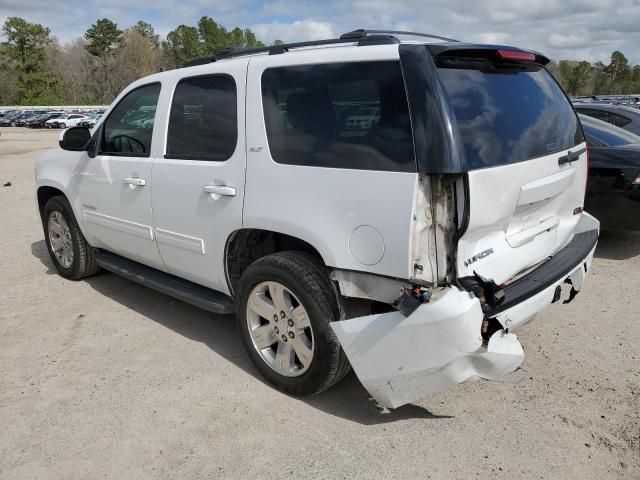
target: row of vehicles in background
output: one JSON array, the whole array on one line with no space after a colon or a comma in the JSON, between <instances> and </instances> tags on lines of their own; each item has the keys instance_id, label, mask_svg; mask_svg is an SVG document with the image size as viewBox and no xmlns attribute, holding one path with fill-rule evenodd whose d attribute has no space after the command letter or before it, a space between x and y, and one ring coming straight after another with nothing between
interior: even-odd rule
<instances>
[{"instance_id":1,"label":"row of vehicles in background","mask_svg":"<svg viewBox=\"0 0 640 480\"><path fill-rule=\"evenodd\" d=\"M104 113L104 109L78 110L76 109L68 111L60 110L18 110L0 111L0 126L9 127L52 128L60 128L64 129L73 126L85 126L89 128L93 128L99 119Z\"/></svg>"},{"instance_id":2,"label":"row of vehicles in background","mask_svg":"<svg viewBox=\"0 0 640 480\"><path fill-rule=\"evenodd\" d=\"M590 151L590 165L585 204L585 209L601 221L602 229L640 230L640 109L622 105L575 102L574 107L578 113Z\"/></svg>"}]
</instances>

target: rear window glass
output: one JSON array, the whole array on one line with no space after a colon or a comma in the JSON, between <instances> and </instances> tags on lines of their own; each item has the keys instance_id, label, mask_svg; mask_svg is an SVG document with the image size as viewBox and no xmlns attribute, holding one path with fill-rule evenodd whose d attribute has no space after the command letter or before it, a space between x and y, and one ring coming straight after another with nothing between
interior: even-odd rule
<instances>
[{"instance_id":1,"label":"rear window glass","mask_svg":"<svg viewBox=\"0 0 640 480\"><path fill-rule=\"evenodd\" d=\"M640 137L628 131L605 122L585 115L581 115L580 120L584 129L585 135L589 144L594 147L612 147L626 145L632 143L640 143Z\"/></svg>"},{"instance_id":2,"label":"rear window glass","mask_svg":"<svg viewBox=\"0 0 640 480\"><path fill-rule=\"evenodd\" d=\"M271 156L277 163L323 167L391 171L416 172L416 167L407 100L399 62L395 61L320 64L271 68L262 74L262 90L266 129Z\"/></svg>"},{"instance_id":3,"label":"rear window glass","mask_svg":"<svg viewBox=\"0 0 640 480\"><path fill-rule=\"evenodd\" d=\"M499 68L484 60L449 59L438 63L440 77L457 121L469 169L474 169L514 163L558 152L575 146L584 141L576 114L560 88L544 68L534 65L523 67Z\"/></svg>"}]
</instances>

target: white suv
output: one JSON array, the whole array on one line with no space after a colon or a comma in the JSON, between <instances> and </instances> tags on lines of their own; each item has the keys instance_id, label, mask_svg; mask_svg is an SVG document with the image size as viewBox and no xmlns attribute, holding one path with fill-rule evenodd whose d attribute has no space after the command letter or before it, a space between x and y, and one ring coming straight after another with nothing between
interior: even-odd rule
<instances>
[{"instance_id":1,"label":"white suv","mask_svg":"<svg viewBox=\"0 0 640 480\"><path fill-rule=\"evenodd\" d=\"M280 389L299 395L316 393L336 383L353 367L361 382L380 404L394 408L473 377L497 380L518 378L524 352L512 330L530 320L542 307L559 300L565 283L571 300L580 289L589 268L598 238L599 222L583 211L588 153L580 123L565 94L545 68L547 57L521 49L454 42L400 42L395 34L359 30L336 39L221 53L203 63L142 78L123 91L91 133L84 127L70 128L61 135L60 148L37 162L37 198L49 251L58 271L66 278L81 279L104 268L216 313L235 313L249 356L261 374ZM376 120L353 127L348 120L363 110L377 112Z\"/></svg>"},{"instance_id":2,"label":"white suv","mask_svg":"<svg viewBox=\"0 0 640 480\"><path fill-rule=\"evenodd\" d=\"M44 126L47 128L60 128L65 129L69 127L77 126L79 123L87 118L84 114L64 114L60 116L46 121Z\"/></svg>"}]
</instances>

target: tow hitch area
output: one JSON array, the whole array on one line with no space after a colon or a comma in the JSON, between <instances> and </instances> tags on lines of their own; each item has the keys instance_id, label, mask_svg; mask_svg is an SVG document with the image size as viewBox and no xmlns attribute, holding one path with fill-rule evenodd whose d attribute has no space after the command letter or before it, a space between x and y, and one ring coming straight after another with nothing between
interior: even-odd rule
<instances>
[{"instance_id":1,"label":"tow hitch area","mask_svg":"<svg viewBox=\"0 0 640 480\"><path fill-rule=\"evenodd\" d=\"M518 381L523 375L520 366L524 358L524 353L516 335L500 330L491 335L486 348L482 347L483 340L481 334L483 315L479 300L470 293L452 288L439 299L422 304L407 318L399 311L362 317L331 323L333 329L360 381L375 400L384 407L394 408L416 401L454 385L470 379Z\"/></svg>"}]
</instances>

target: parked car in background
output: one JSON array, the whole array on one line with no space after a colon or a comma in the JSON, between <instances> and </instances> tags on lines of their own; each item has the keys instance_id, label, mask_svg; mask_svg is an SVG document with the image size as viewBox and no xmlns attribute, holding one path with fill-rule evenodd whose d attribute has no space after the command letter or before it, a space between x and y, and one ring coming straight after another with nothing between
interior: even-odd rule
<instances>
[{"instance_id":1,"label":"parked car in background","mask_svg":"<svg viewBox=\"0 0 640 480\"><path fill-rule=\"evenodd\" d=\"M585 202L586 210L600 220L603 229L640 231L640 136L600 120L584 115L579 115L590 151L590 165Z\"/></svg>"},{"instance_id":2,"label":"parked car in background","mask_svg":"<svg viewBox=\"0 0 640 480\"><path fill-rule=\"evenodd\" d=\"M640 136L640 110L632 107L616 105L611 105L591 103L592 104L574 104L574 108L579 114L586 115L625 129Z\"/></svg>"},{"instance_id":3,"label":"parked car in background","mask_svg":"<svg viewBox=\"0 0 640 480\"><path fill-rule=\"evenodd\" d=\"M70 114L64 114L57 118L49 120L44 123L47 128L62 128L64 129L73 126L77 126L79 122L87 118L85 115L72 113Z\"/></svg>"},{"instance_id":4,"label":"parked car in background","mask_svg":"<svg viewBox=\"0 0 640 480\"><path fill-rule=\"evenodd\" d=\"M26 113L22 115L18 118L15 121L15 125L11 125L14 126L20 127L25 126L25 122L26 122L36 117L47 113L47 111L45 110L34 110Z\"/></svg>"},{"instance_id":5,"label":"parked car in background","mask_svg":"<svg viewBox=\"0 0 640 480\"><path fill-rule=\"evenodd\" d=\"M10 117L5 118L0 124L2 126L9 126L13 127L18 126L18 122L30 117L33 113L33 110L23 110L18 112Z\"/></svg>"},{"instance_id":6,"label":"parked car in background","mask_svg":"<svg viewBox=\"0 0 640 480\"><path fill-rule=\"evenodd\" d=\"M48 120L56 119L65 114L61 112L50 112L45 114L38 116L25 122L25 126L32 128L44 128L45 124Z\"/></svg>"},{"instance_id":7,"label":"parked car in background","mask_svg":"<svg viewBox=\"0 0 640 480\"><path fill-rule=\"evenodd\" d=\"M11 126L11 122L18 118L22 113L22 111L18 110L7 112L3 118L0 118L0 126Z\"/></svg>"},{"instance_id":8,"label":"parked car in background","mask_svg":"<svg viewBox=\"0 0 640 480\"><path fill-rule=\"evenodd\" d=\"M87 118L79 122L78 125L79 126L90 128L90 129L94 127L103 114L103 112L94 112L89 114L88 114Z\"/></svg>"}]
</instances>

